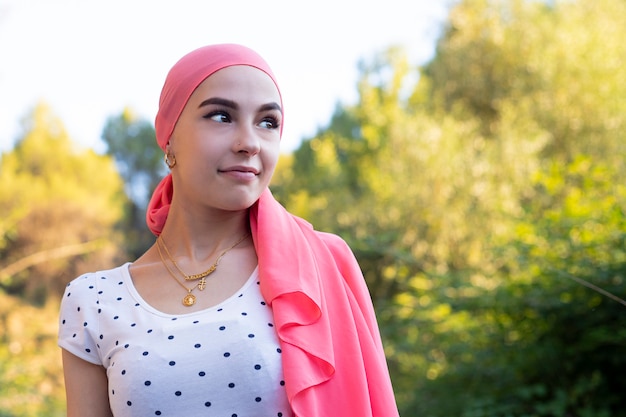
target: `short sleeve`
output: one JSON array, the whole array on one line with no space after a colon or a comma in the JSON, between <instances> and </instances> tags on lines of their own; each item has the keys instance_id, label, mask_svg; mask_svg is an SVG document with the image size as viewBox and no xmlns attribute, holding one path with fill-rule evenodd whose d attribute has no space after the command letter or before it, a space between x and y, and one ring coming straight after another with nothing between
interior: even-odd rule
<instances>
[{"instance_id":1,"label":"short sleeve","mask_svg":"<svg viewBox=\"0 0 626 417\"><path fill-rule=\"evenodd\" d=\"M69 352L86 361L98 365L102 364L97 343L99 331L99 314L100 310L98 296L98 290L94 274L89 274L77 278L70 282L66 288L61 303L59 319L59 326L58 345Z\"/></svg>"}]
</instances>

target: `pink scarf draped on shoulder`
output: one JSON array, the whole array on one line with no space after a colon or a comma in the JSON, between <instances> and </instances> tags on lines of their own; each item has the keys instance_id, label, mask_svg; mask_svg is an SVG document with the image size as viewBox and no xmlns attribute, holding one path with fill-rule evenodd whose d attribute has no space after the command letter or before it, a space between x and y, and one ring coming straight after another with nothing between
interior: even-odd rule
<instances>
[{"instance_id":1,"label":"pink scarf draped on shoulder","mask_svg":"<svg viewBox=\"0 0 626 417\"><path fill-rule=\"evenodd\" d=\"M370 296L358 264L346 242L334 235L315 231L309 223L289 213L274 199L268 189L250 209L250 224L258 259L262 295L272 308L277 333L282 347L282 358L287 394L296 417L352 416L357 417L394 417L398 414L379 331ZM250 49L238 45L226 44L200 48L183 57L170 71L163 89L155 125L158 145L164 150L178 118L190 95L201 82L219 69L234 65L249 65L264 71L276 82L270 69L263 59ZM147 223L152 232L158 237L165 223L174 192L171 175L167 175L155 190L147 210Z\"/></svg>"},{"instance_id":2,"label":"pink scarf draped on shoulder","mask_svg":"<svg viewBox=\"0 0 626 417\"><path fill-rule=\"evenodd\" d=\"M250 212L250 222L259 261L259 271L263 296L272 306L276 327L283 351L283 364L288 396L296 416L307 417L343 416L368 417L392 417L398 414L381 340L370 296L359 267L351 251L344 241L337 236L315 231L309 223L290 214L266 191Z\"/></svg>"}]
</instances>

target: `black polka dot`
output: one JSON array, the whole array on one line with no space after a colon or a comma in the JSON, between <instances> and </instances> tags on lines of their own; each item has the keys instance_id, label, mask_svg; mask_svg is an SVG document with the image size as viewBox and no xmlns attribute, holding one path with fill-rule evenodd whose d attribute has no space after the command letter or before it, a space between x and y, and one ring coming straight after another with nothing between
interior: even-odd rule
<instances>
[{"instance_id":1,"label":"black polka dot","mask_svg":"<svg viewBox=\"0 0 626 417\"><path fill-rule=\"evenodd\" d=\"M127 401L127 405L130 406L132 406L132 402L131 401Z\"/></svg>"},{"instance_id":2,"label":"black polka dot","mask_svg":"<svg viewBox=\"0 0 626 417\"><path fill-rule=\"evenodd\" d=\"M257 364L253 367L257 370L260 370L261 369L261 365Z\"/></svg>"},{"instance_id":3,"label":"black polka dot","mask_svg":"<svg viewBox=\"0 0 626 417\"><path fill-rule=\"evenodd\" d=\"M177 363L174 361L170 361L169 364L171 366L173 366Z\"/></svg>"},{"instance_id":4,"label":"black polka dot","mask_svg":"<svg viewBox=\"0 0 626 417\"><path fill-rule=\"evenodd\" d=\"M230 355L230 353L229 352L225 352L223 356L225 357L229 357Z\"/></svg>"},{"instance_id":5,"label":"black polka dot","mask_svg":"<svg viewBox=\"0 0 626 417\"><path fill-rule=\"evenodd\" d=\"M155 413L155 415L159 415L157 416L161 415L161 411L157 410Z\"/></svg>"},{"instance_id":6,"label":"black polka dot","mask_svg":"<svg viewBox=\"0 0 626 417\"><path fill-rule=\"evenodd\" d=\"M262 401L261 397L256 397L255 400L257 402L261 402Z\"/></svg>"},{"instance_id":7,"label":"black polka dot","mask_svg":"<svg viewBox=\"0 0 626 417\"><path fill-rule=\"evenodd\" d=\"M142 354L144 356L146 356L150 353L148 351L144 351Z\"/></svg>"},{"instance_id":8,"label":"black polka dot","mask_svg":"<svg viewBox=\"0 0 626 417\"><path fill-rule=\"evenodd\" d=\"M209 407L211 406L211 402L208 401L204 403L205 407Z\"/></svg>"},{"instance_id":9,"label":"black polka dot","mask_svg":"<svg viewBox=\"0 0 626 417\"><path fill-rule=\"evenodd\" d=\"M256 336L253 334L248 334L248 338L253 338Z\"/></svg>"},{"instance_id":10,"label":"black polka dot","mask_svg":"<svg viewBox=\"0 0 626 417\"><path fill-rule=\"evenodd\" d=\"M229 389L230 388L234 388L235 386L235 384L231 382L231 383L228 384Z\"/></svg>"},{"instance_id":11,"label":"black polka dot","mask_svg":"<svg viewBox=\"0 0 626 417\"><path fill-rule=\"evenodd\" d=\"M146 386L150 386L151 385L151 381L148 380L144 382L145 387Z\"/></svg>"},{"instance_id":12,"label":"black polka dot","mask_svg":"<svg viewBox=\"0 0 626 417\"><path fill-rule=\"evenodd\" d=\"M177 396L181 396L182 394L182 392L180 391L176 391L175 394Z\"/></svg>"},{"instance_id":13,"label":"black polka dot","mask_svg":"<svg viewBox=\"0 0 626 417\"><path fill-rule=\"evenodd\" d=\"M169 341L170 340L174 339L174 337L175 336L171 335L169 336L168 337Z\"/></svg>"},{"instance_id":14,"label":"black polka dot","mask_svg":"<svg viewBox=\"0 0 626 417\"><path fill-rule=\"evenodd\" d=\"M197 343L193 346L196 348L200 348L201 346L201 344Z\"/></svg>"},{"instance_id":15,"label":"black polka dot","mask_svg":"<svg viewBox=\"0 0 626 417\"><path fill-rule=\"evenodd\" d=\"M200 371L198 375L201 377L203 377L207 374L203 371Z\"/></svg>"},{"instance_id":16,"label":"black polka dot","mask_svg":"<svg viewBox=\"0 0 626 417\"><path fill-rule=\"evenodd\" d=\"M224 326L220 326L219 329L221 331L225 330L227 328Z\"/></svg>"}]
</instances>

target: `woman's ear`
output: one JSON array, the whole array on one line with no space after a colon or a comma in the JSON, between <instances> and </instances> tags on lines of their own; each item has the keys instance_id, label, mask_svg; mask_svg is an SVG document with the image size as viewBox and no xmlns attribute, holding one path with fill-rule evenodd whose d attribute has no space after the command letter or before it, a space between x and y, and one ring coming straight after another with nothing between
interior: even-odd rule
<instances>
[{"instance_id":1,"label":"woman's ear","mask_svg":"<svg viewBox=\"0 0 626 417\"><path fill-rule=\"evenodd\" d=\"M169 169L172 169L176 164L176 159L174 154L172 151L171 147L171 143L169 141L166 145L165 150L164 160Z\"/></svg>"}]
</instances>

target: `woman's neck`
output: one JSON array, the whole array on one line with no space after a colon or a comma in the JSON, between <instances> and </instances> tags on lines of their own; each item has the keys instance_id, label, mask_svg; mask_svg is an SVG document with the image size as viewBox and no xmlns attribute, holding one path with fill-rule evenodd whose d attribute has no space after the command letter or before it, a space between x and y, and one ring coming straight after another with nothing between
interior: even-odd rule
<instances>
[{"instance_id":1,"label":"woman's neck","mask_svg":"<svg viewBox=\"0 0 626 417\"><path fill-rule=\"evenodd\" d=\"M212 258L218 252L234 244L249 232L249 219L248 210L233 212L222 211L198 218L186 215L176 210L171 209L161 235L161 239L167 246L173 257L182 257L187 258L189 262L203 263Z\"/></svg>"}]
</instances>

